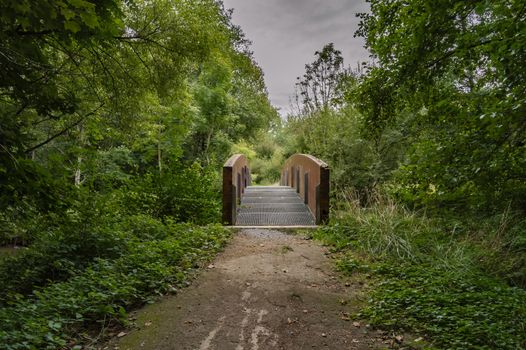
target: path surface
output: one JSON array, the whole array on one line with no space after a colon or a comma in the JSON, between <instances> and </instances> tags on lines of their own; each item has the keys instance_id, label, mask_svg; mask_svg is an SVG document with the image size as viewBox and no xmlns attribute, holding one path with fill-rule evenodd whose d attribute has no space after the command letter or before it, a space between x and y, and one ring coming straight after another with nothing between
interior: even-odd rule
<instances>
[{"instance_id":1,"label":"path surface","mask_svg":"<svg viewBox=\"0 0 526 350\"><path fill-rule=\"evenodd\" d=\"M241 196L241 203L237 215L236 226L276 226L315 225L315 221L313 216L309 209L304 203L303 199L298 195L295 189L287 186L250 186L245 189L245 193Z\"/></svg>"},{"instance_id":2,"label":"path surface","mask_svg":"<svg viewBox=\"0 0 526 350\"><path fill-rule=\"evenodd\" d=\"M194 282L191 286L174 296L167 297L138 311L136 322L138 328L118 340L118 344L113 343L107 348L130 349L216 350L313 349L367 349L385 347L379 334L349 319L349 314L356 310L360 303L360 285L343 281L334 273L332 263L326 255L326 250L317 243L298 236L287 235L278 231L258 229L245 229L238 233L226 249Z\"/></svg>"}]
</instances>

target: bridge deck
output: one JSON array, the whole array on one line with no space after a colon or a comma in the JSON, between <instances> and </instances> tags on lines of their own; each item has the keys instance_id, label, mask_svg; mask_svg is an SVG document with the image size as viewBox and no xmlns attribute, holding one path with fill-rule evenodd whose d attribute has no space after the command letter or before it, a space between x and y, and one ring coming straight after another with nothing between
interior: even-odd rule
<instances>
[{"instance_id":1,"label":"bridge deck","mask_svg":"<svg viewBox=\"0 0 526 350\"><path fill-rule=\"evenodd\" d=\"M248 186L241 198L241 203L237 215L236 226L315 226L315 220L311 212L300 197L293 188L286 186Z\"/></svg>"}]
</instances>

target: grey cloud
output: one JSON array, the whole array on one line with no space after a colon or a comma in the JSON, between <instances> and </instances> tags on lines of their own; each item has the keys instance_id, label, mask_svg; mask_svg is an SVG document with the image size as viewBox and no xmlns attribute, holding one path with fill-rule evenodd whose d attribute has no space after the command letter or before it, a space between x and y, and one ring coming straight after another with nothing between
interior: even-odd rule
<instances>
[{"instance_id":1,"label":"grey cloud","mask_svg":"<svg viewBox=\"0 0 526 350\"><path fill-rule=\"evenodd\" d=\"M334 42L336 48L342 51L346 63L354 67L357 61L363 61L368 60L368 53L363 47L363 39L352 37L358 26L357 12L364 12L368 10L368 5L365 1L341 0L224 0L225 6L234 9L233 21L241 27L253 44L252 48L255 57L265 73L265 79L272 103L285 114L289 109L289 97L293 94L296 77L303 74L305 64L311 62L314 58L314 52L330 42Z\"/></svg>"}]
</instances>

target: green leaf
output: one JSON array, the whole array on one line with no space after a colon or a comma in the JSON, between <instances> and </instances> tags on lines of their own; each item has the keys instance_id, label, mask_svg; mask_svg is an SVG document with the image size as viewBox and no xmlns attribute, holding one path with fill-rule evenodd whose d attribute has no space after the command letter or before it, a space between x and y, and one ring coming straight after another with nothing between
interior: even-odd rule
<instances>
[{"instance_id":1,"label":"green leaf","mask_svg":"<svg viewBox=\"0 0 526 350\"><path fill-rule=\"evenodd\" d=\"M66 20L67 22L76 16L76 13L70 9L68 8L61 8L60 11L62 15L63 15Z\"/></svg>"},{"instance_id":2,"label":"green leaf","mask_svg":"<svg viewBox=\"0 0 526 350\"><path fill-rule=\"evenodd\" d=\"M97 17L96 14L89 12L84 12L80 14L80 16L81 18L87 26L93 29L99 26L99 22Z\"/></svg>"},{"instance_id":3,"label":"green leaf","mask_svg":"<svg viewBox=\"0 0 526 350\"><path fill-rule=\"evenodd\" d=\"M73 21L66 21L64 24L64 28L67 30L71 31L73 33L77 33L81 28L77 22Z\"/></svg>"}]
</instances>

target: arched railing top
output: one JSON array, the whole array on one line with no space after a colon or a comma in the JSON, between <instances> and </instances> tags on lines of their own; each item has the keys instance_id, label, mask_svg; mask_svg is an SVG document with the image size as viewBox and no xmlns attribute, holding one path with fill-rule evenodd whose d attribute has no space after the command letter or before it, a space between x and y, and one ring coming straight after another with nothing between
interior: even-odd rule
<instances>
[{"instance_id":1,"label":"arched railing top","mask_svg":"<svg viewBox=\"0 0 526 350\"><path fill-rule=\"evenodd\" d=\"M234 154L225 162L224 167L232 167L236 165L236 163L241 162L246 164L247 162L246 156L243 154Z\"/></svg>"},{"instance_id":2,"label":"arched railing top","mask_svg":"<svg viewBox=\"0 0 526 350\"><path fill-rule=\"evenodd\" d=\"M313 214L318 224L328 221L329 215L329 195L330 187L329 182L330 176L330 172L328 164L317 158L311 155L305 154L293 154L284 164L281 175L281 185L293 187L302 198Z\"/></svg>"}]
</instances>

